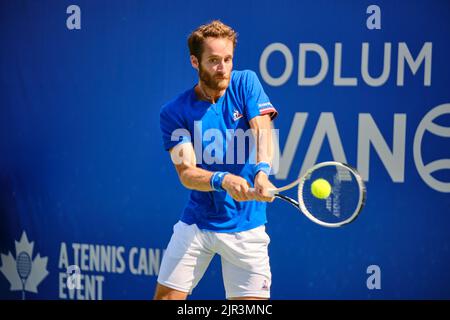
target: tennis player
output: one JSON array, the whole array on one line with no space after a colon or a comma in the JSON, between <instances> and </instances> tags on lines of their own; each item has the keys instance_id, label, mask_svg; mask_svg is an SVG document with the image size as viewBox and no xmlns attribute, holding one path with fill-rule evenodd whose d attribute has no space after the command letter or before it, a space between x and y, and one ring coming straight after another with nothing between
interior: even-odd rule
<instances>
[{"instance_id":1,"label":"tennis player","mask_svg":"<svg viewBox=\"0 0 450 320\"><path fill-rule=\"evenodd\" d=\"M277 114L254 72L250 71L233 71L233 58L237 34L232 28L219 21L213 21L196 29L188 38L191 65L198 71L198 83L163 106L160 113L160 122L165 150L169 151L181 183L192 192L179 221L174 225L173 233L162 260L154 299L186 299L199 282L216 252L221 256L223 279L227 299L270 299L271 275L268 252L270 239L265 230L266 216L266 202L274 201L267 191L274 187L268 180L271 168L272 152L271 121ZM230 132L239 129L245 132L250 131L255 139L254 149L244 152L230 140ZM211 147L211 142L214 138L219 146ZM223 139L216 134L221 132Z\"/></svg>"}]
</instances>

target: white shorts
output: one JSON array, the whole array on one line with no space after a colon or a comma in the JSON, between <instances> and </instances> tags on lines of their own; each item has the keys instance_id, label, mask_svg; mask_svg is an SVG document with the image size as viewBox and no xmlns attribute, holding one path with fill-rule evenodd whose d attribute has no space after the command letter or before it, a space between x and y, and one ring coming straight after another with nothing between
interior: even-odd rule
<instances>
[{"instance_id":1,"label":"white shorts","mask_svg":"<svg viewBox=\"0 0 450 320\"><path fill-rule=\"evenodd\" d=\"M268 253L269 237L265 231L265 225L246 231L231 233L223 233L201 230L195 224L189 225L180 221L173 226L174 232L163 257L157 282L163 285L190 294L202 277L214 255L218 253L221 257L223 279L227 298L252 296L253 297L270 298L271 276Z\"/></svg>"}]
</instances>

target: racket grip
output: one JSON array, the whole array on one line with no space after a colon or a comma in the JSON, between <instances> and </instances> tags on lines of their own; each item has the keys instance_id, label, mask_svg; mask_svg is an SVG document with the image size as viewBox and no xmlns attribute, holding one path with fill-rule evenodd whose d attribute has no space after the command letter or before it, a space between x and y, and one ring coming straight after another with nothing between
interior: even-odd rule
<instances>
[{"instance_id":1,"label":"racket grip","mask_svg":"<svg viewBox=\"0 0 450 320\"><path fill-rule=\"evenodd\" d=\"M269 189L268 192L269 196L273 197L277 192L276 191L278 190L274 189ZM254 193L252 192L256 192L255 188L249 188L249 192Z\"/></svg>"}]
</instances>

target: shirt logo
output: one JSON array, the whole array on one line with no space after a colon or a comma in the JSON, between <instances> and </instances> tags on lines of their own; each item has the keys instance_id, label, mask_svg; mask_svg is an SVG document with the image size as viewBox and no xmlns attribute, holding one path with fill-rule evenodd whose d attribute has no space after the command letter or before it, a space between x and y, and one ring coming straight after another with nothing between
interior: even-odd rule
<instances>
[{"instance_id":1,"label":"shirt logo","mask_svg":"<svg viewBox=\"0 0 450 320\"><path fill-rule=\"evenodd\" d=\"M262 290L269 290L269 285L267 280L264 280L262 286Z\"/></svg>"},{"instance_id":2,"label":"shirt logo","mask_svg":"<svg viewBox=\"0 0 450 320\"><path fill-rule=\"evenodd\" d=\"M239 119L243 117L243 115L238 112L239 111L235 109L233 113L233 121L237 121Z\"/></svg>"},{"instance_id":3,"label":"shirt logo","mask_svg":"<svg viewBox=\"0 0 450 320\"><path fill-rule=\"evenodd\" d=\"M264 102L266 103L262 103L258 104L258 107L261 108L269 107L273 107L274 106L270 103L272 102Z\"/></svg>"}]
</instances>

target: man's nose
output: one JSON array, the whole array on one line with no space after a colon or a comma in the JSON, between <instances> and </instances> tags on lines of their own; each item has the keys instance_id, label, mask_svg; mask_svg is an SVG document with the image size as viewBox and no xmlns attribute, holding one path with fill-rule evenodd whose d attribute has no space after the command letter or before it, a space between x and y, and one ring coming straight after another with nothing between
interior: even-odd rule
<instances>
[{"instance_id":1,"label":"man's nose","mask_svg":"<svg viewBox=\"0 0 450 320\"><path fill-rule=\"evenodd\" d=\"M220 71L224 70L224 62L223 60L219 62L217 66L217 70Z\"/></svg>"}]
</instances>

